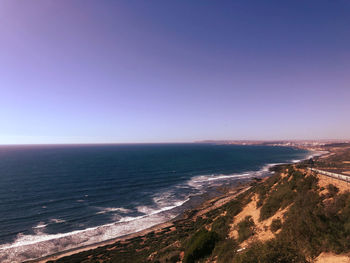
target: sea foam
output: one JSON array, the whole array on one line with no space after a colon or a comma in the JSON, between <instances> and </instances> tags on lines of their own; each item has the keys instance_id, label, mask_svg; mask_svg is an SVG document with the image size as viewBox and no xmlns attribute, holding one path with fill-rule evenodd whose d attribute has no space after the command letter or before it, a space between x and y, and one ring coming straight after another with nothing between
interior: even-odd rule
<instances>
[{"instance_id":1,"label":"sea foam","mask_svg":"<svg viewBox=\"0 0 350 263\"><path fill-rule=\"evenodd\" d=\"M153 199L154 204L150 206L137 206L136 211L142 215L135 216L119 216L116 222L74 231L66 233L50 234L45 233L45 224L41 221L35 228L41 229L36 234L30 235L18 234L14 242L6 244L0 245L0 262L18 262L26 260L39 258L63 251L93 244L137 232L167 221L178 215L178 213L172 212L173 209L182 205L188 201L192 195L188 194L180 197L174 197L176 189L181 188L185 189L192 188L197 190L197 194L203 193L206 187L219 182L248 178L267 175L270 167L277 164L269 164L264 166L258 171L253 171L228 175L221 174L217 175L202 175L194 177L183 184L177 185L171 189L162 193L155 194ZM111 213L115 212L123 214L133 213L132 209L107 207L108 208L97 208L101 210L97 214ZM58 219L51 219L51 223L62 223L65 221Z\"/></svg>"},{"instance_id":2,"label":"sea foam","mask_svg":"<svg viewBox=\"0 0 350 263\"><path fill-rule=\"evenodd\" d=\"M166 213L159 213L148 216L130 217L123 218L125 220L115 223L107 224L96 227L73 231L68 233L52 234L48 234L41 232L34 235L28 235L18 234L16 240L10 244L5 244L0 246L0 262L21 262L25 260L33 259L42 257L59 252L83 246L89 245L140 231L171 219L174 215Z\"/></svg>"}]
</instances>

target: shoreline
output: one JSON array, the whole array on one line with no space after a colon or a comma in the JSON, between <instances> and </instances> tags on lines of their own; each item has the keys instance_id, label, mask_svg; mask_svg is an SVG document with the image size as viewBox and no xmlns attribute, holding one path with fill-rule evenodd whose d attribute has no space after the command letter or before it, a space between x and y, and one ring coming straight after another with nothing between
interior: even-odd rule
<instances>
[{"instance_id":1,"label":"shoreline","mask_svg":"<svg viewBox=\"0 0 350 263\"><path fill-rule=\"evenodd\" d=\"M186 210L175 218L168 221L153 226L137 232L107 240L81 247L75 248L50 255L41 258L29 260L23 262L30 263L34 262L43 263L52 260L57 260L63 257L68 256L79 253L85 251L112 244L119 241L126 241L131 239L137 237L143 236L151 232L155 231L159 231L165 228L173 226L174 222L186 219L191 219L199 216L218 207L223 205L228 202L234 198L238 195L250 189L250 186L246 186L250 183L250 181L244 186L240 185L234 186L224 194L216 197L205 200L198 207ZM193 211L194 213L190 215Z\"/></svg>"},{"instance_id":2,"label":"shoreline","mask_svg":"<svg viewBox=\"0 0 350 263\"><path fill-rule=\"evenodd\" d=\"M57 260L64 257L76 254L82 252L113 244L119 241L127 241L136 237L141 237L149 233L154 231L156 232L168 227L172 227L176 221L186 220L190 220L221 206L235 198L238 195L250 189L249 184L254 180L248 180L244 183L239 182L235 185L230 187L226 192L218 196L205 199L203 196L203 201L198 205L192 208L184 210L183 212L174 218L165 222L152 226L143 230L132 233L122 236L103 241L89 245L70 249L40 258L23 261L26 263L42 263ZM202 194L205 195L206 193Z\"/></svg>"},{"instance_id":3,"label":"shoreline","mask_svg":"<svg viewBox=\"0 0 350 263\"><path fill-rule=\"evenodd\" d=\"M188 218L195 216L199 216L211 210L223 205L231 200L241 193L243 183L245 186L245 191L249 189L248 185L257 177L266 178L270 176L271 174L264 176L253 176L239 180L235 180L228 185L224 185L213 187L206 192L197 197L201 200L196 204L186 208L177 216L164 222L151 226L139 231L132 233L120 236L99 242L79 247L73 248L52 254L40 258L27 260L23 262L45 262L59 259L63 257L73 255L85 251L91 250L118 242L119 241L126 241L136 237L143 236L151 232L161 230L165 228L173 226L173 222ZM259 171L253 171L258 172L264 171L267 172L273 167L284 164L300 162L314 157L324 155L320 151L308 150L309 152L302 160L291 160L285 163L272 163L264 165ZM208 196L210 191L217 193L210 197ZM226 188L230 188L223 191L219 188ZM192 216L187 215L192 213Z\"/></svg>"}]
</instances>

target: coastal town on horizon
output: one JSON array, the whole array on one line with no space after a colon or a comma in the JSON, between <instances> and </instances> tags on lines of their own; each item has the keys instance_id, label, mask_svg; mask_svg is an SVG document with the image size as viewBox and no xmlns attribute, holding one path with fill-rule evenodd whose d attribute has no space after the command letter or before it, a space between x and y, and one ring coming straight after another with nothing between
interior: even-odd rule
<instances>
[{"instance_id":1,"label":"coastal town on horizon","mask_svg":"<svg viewBox=\"0 0 350 263\"><path fill-rule=\"evenodd\" d=\"M195 141L198 143L220 143L227 144L248 145L252 145L261 144L275 146L323 146L327 144L336 143L350 143L350 138L349 140L343 139L329 139L301 140L295 139L293 140L211 140Z\"/></svg>"}]
</instances>

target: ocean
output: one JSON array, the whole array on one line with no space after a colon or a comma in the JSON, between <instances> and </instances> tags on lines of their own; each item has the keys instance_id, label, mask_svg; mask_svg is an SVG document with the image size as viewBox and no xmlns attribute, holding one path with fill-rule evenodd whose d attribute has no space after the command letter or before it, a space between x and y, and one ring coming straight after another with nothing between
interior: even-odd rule
<instances>
[{"instance_id":1,"label":"ocean","mask_svg":"<svg viewBox=\"0 0 350 263\"><path fill-rule=\"evenodd\" d=\"M186 207L188 201L220 185L230 184L253 177L269 175L268 167L273 164L291 162L306 158L310 153L304 150L286 147L221 145L211 144L135 144L129 145L11 146L0 146L0 262L16 262L41 257L62 251L99 242L138 231L169 220L180 214Z\"/></svg>"}]
</instances>

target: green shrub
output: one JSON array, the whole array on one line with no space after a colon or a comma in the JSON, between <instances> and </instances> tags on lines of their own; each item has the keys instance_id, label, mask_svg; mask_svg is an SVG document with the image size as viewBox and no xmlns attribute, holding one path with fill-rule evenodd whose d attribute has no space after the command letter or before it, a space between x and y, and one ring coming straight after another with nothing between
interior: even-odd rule
<instances>
[{"instance_id":1,"label":"green shrub","mask_svg":"<svg viewBox=\"0 0 350 263\"><path fill-rule=\"evenodd\" d=\"M227 239L225 240L220 242L216 244L213 254L217 256L217 262L220 263L225 263L232 262L237 252L238 246L237 242L233 239Z\"/></svg>"},{"instance_id":2,"label":"green shrub","mask_svg":"<svg viewBox=\"0 0 350 263\"><path fill-rule=\"evenodd\" d=\"M316 190L318 187L318 178L315 176L308 176L303 179L304 180L299 180L298 186L296 189L299 194L305 194L307 191L312 190Z\"/></svg>"},{"instance_id":3,"label":"green shrub","mask_svg":"<svg viewBox=\"0 0 350 263\"><path fill-rule=\"evenodd\" d=\"M295 250L304 251L307 255L312 257L318 255L321 251L322 244L324 240L325 235L330 231L327 218L325 216L321 200L317 192L309 191L303 195L299 194L295 201L295 204L290 208L280 234L284 239L294 244Z\"/></svg>"},{"instance_id":4,"label":"green shrub","mask_svg":"<svg viewBox=\"0 0 350 263\"><path fill-rule=\"evenodd\" d=\"M220 238L220 239L224 239L227 237L230 227L230 218L227 216L221 216L214 221L212 225L212 231L216 232Z\"/></svg>"},{"instance_id":5,"label":"green shrub","mask_svg":"<svg viewBox=\"0 0 350 263\"><path fill-rule=\"evenodd\" d=\"M260 220L264 220L270 217L276 213L280 208L283 208L292 203L296 194L291 188L291 186L287 183L283 184L277 185L277 187L271 192L269 197L265 200L265 202L261 208L260 213Z\"/></svg>"},{"instance_id":6,"label":"green shrub","mask_svg":"<svg viewBox=\"0 0 350 263\"><path fill-rule=\"evenodd\" d=\"M238 223L238 241L241 242L245 240L254 234L254 230L253 228L255 225L253 219L250 217L252 216L246 216L245 219Z\"/></svg>"},{"instance_id":7,"label":"green shrub","mask_svg":"<svg viewBox=\"0 0 350 263\"><path fill-rule=\"evenodd\" d=\"M302 262L307 262L304 257L299 251L295 250L291 244L284 242L280 242L282 241L274 239L263 243L258 242L254 244L249 248L242 253L241 254L237 254L234 260L235 263L272 263L270 262L277 263Z\"/></svg>"},{"instance_id":8,"label":"green shrub","mask_svg":"<svg viewBox=\"0 0 350 263\"><path fill-rule=\"evenodd\" d=\"M334 197L339 191L339 189L335 186L333 184L329 184L327 187L329 193L331 197Z\"/></svg>"},{"instance_id":9,"label":"green shrub","mask_svg":"<svg viewBox=\"0 0 350 263\"><path fill-rule=\"evenodd\" d=\"M215 246L216 241L217 242L218 238L217 234L215 232L209 231L203 229L198 232L192 236L188 243L188 247L185 251L184 262L187 263L192 263L199 259L204 257L210 255Z\"/></svg>"},{"instance_id":10,"label":"green shrub","mask_svg":"<svg viewBox=\"0 0 350 263\"><path fill-rule=\"evenodd\" d=\"M243 201L243 200L245 196L240 195L238 198L240 198L240 200L235 199L229 202L223 206L223 208L226 212L226 214L229 218L233 219L234 216L238 214L238 213L242 211L242 208L246 202L247 201Z\"/></svg>"},{"instance_id":11,"label":"green shrub","mask_svg":"<svg viewBox=\"0 0 350 263\"><path fill-rule=\"evenodd\" d=\"M282 227L282 223L280 219L274 219L271 224L270 228L272 232L276 232L278 230Z\"/></svg>"},{"instance_id":12,"label":"green shrub","mask_svg":"<svg viewBox=\"0 0 350 263\"><path fill-rule=\"evenodd\" d=\"M168 262L175 263L180 261L180 257L179 254L177 254L172 256L171 256L169 260L166 261Z\"/></svg>"}]
</instances>

